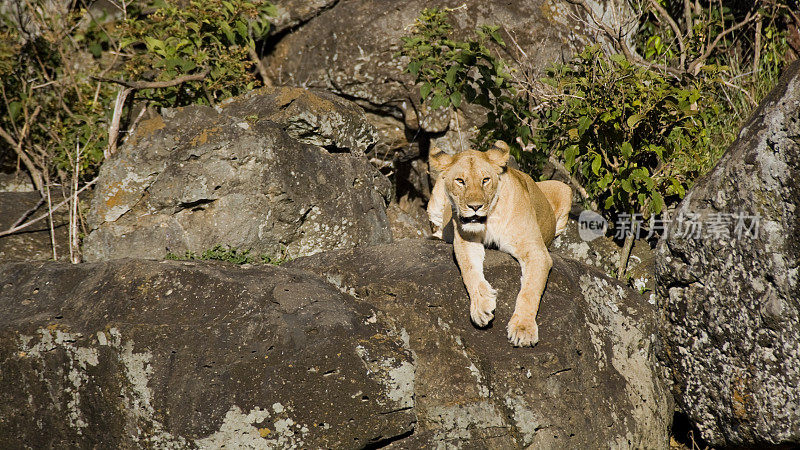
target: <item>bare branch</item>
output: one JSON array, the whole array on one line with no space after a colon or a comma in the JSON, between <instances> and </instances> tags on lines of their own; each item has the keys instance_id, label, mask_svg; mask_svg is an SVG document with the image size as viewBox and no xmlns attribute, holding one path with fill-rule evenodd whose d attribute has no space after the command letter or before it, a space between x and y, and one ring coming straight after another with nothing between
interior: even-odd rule
<instances>
[{"instance_id":1,"label":"bare branch","mask_svg":"<svg viewBox=\"0 0 800 450\"><path fill-rule=\"evenodd\" d=\"M694 24L692 14L692 7L691 0L684 0L684 7L683 11L685 24L686 28L686 38L689 39L693 36L693 32Z\"/></svg>"},{"instance_id":2,"label":"bare branch","mask_svg":"<svg viewBox=\"0 0 800 450\"><path fill-rule=\"evenodd\" d=\"M109 124L108 141L108 145L104 152L104 158L108 158L116 152L120 123L125 102L128 96L133 90L133 88L127 87L128 88L122 87L120 90L115 101L111 124Z\"/></svg>"},{"instance_id":3,"label":"bare branch","mask_svg":"<svg viewBox=\"0 0 800 450\"><path fill-rule=\"evenodd\" d=\"M129 81L113 79L102 77L92 77L94 80L114 83L133 89L152 89L172 87L179 85L186 82L197 81L204 80L210 71L210 68L206 68L201 72L196 74L186 75L171 80L150 82L138 81Z\"/></svg>"},{"instance_id":4,"label":"bare branch","mask_svg":"<svg viewBox=\"0 0 800 450\"><path fill-rule=\"evenodd\" d=\"M759 13L753 14L748 13L744 20L730 28L719 34L717 36L714 40L708 47L704 53L689 64L688 71L696 76L705 61L715 49L719 43L724 37L748 24L750 22L760 17Z\"/></svg>"},{"instance_id":5,"label":"bare branch","mask_svg":"<svg viewBox=\"0 0 800 450\"><path fill-rule=\"evenodd\" d=\"M272 87L273 85L272 81L269 76L260 58L254 48L247 46L247 50L250 58L253 63L256 67L262 79L264 86L268 87Z\"/></svg>"},{"instance_id":6,"label":"bare branch","mask_svg":"<svg viewBox=\"0 0 800 450\"><path fill-rule=\"evenodd\" d=\"M761 53L761 38L763 22L760 17L756 24L754 44L754 55L752 67L753 77L754 79L757 78L759 69Z\"/></svg>"}]
</instances>

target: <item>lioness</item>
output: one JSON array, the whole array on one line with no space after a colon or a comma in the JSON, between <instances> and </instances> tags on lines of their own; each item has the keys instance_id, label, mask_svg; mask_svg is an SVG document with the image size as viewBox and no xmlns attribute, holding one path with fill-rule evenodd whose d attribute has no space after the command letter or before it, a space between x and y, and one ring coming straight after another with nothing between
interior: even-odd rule
<instances>
[{"instance_id":1,"label":"lioness","mask_svg":"<svg viewBox=\"0 0 800 450\"><path fill-rule=\"evenodd\" d=\"M486 280L483 273L484 246L493 244L518 260L522 269L521 288L517 298L514 312L507 326L508 339L516 346L534 346L538 341L537 310L553 262L546 247L566 226L572 199L571 187L558 181L535 182L528 174L506 167L509 156L509 147L504 141L497 141L492 149L485 152L470 150L454 155L449 155L435 148L430 153L430 167L440 172L434 187L427 211L438 237L451 221L452 210L455 214L453 240L455 254L470 300L470 317L477 326L484 327L494 318L497 292Z\"/></svg>"}]
</instances>

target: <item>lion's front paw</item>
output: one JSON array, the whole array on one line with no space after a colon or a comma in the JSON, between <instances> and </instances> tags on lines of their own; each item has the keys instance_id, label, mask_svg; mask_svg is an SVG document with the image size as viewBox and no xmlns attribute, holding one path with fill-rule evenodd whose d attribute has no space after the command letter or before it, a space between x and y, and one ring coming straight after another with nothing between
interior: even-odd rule
<instances>
[{"instance_id":1,"label":"lion's front paw","mask_svg":"<svg viewBox=\"0 0 800 450\"><path fill-rule=\"evenodd\" d=\"M514 346L533 346L539 341L538 332L538 326L534 317L524 315L515 313L512 317L507 326L508 338Z\"/></svg>"},{"instance_id":2,"label":"lion's front paw","mask_svg":"<svg viewBox=\"0 0 800 450\"><path fill-rule=\"evenodd\" d=\"M478 286L476 292L471 293L470 315L473 322L480 327L485 327L494 317L493 312L496 307L497 292L488 282L484 281Z\"/></svg>"}]
</instances>

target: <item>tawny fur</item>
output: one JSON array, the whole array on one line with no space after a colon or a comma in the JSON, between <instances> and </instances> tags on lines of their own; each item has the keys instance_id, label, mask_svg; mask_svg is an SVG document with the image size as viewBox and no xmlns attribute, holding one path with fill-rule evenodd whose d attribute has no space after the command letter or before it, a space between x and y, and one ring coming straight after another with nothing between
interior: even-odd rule
<instances>
[{"instance_id":1,"label":"tawny fur","mask_svg":"<svg viewBox=\"0 0 800 450\"><path fill-rule=\"evenodd\" d=\"M515 346L533 346L539 341L536 318L540 301L553 262L546 247L566 228L572 197L571 189L565 184L555 180L537 182L524 173L506 166L509 156L509 147L500 140L487 152L470 150L454 155L448 155L434 148L431 152L430 167L439 172L428 207L428 215L434 229L434 235L449 241L451 234L456 257L470 300L470 314L473 322L480 327L486 326L494 317L497 293L486 280L483 273L484 246L493 244L518 259L522 271L521 288L516 300L515 310L507 326L508 338Z\"/></svg>"}]
</instances>

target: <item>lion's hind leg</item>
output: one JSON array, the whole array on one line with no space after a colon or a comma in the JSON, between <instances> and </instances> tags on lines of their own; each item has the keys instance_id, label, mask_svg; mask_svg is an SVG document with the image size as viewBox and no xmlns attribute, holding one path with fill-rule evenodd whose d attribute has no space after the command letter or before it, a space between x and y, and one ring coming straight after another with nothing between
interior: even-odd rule
<instances>
[{"instance_id":1,"label":"lion's hind leg","mask_svg":"<svg viewBox=\"0 0 800 450\"><path fill-rule=\"evenodd\" d=\"M554 213L556 222L555 229L555 236L559 236L566 228L568 220L568 216L572 206L572 189L565 183L555 180L548 180L546 181L537 182L537 186L541 189L548 201Z\"/></svg>"}]
</instances>

